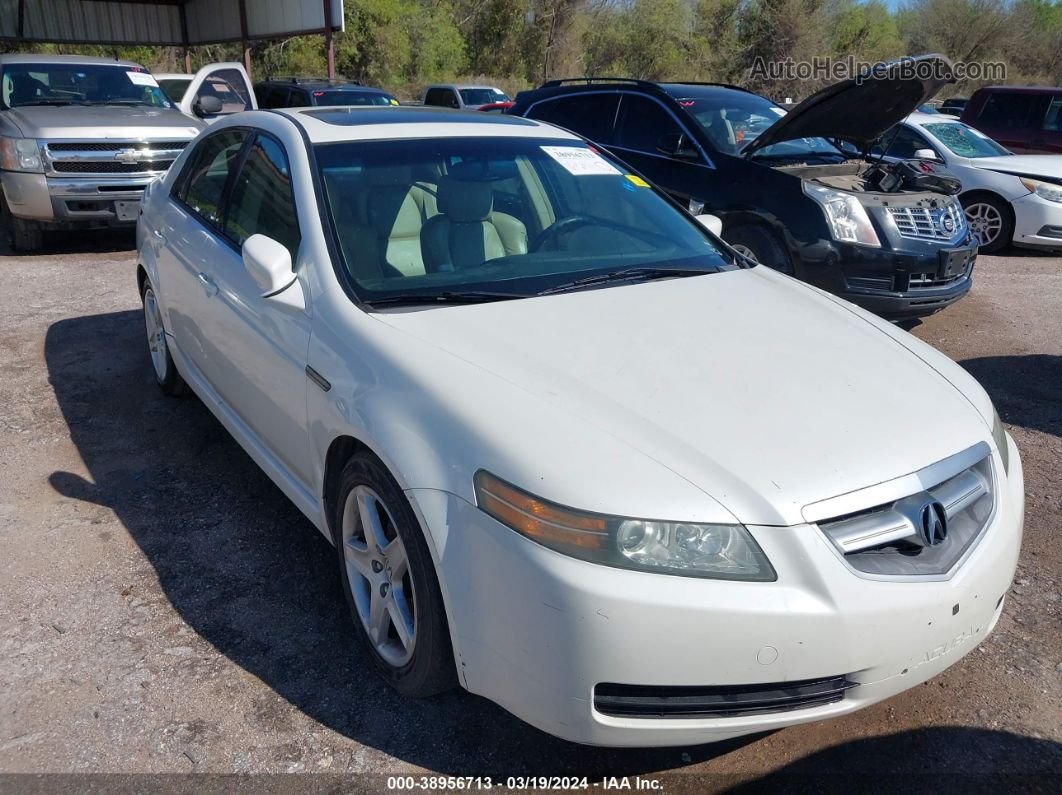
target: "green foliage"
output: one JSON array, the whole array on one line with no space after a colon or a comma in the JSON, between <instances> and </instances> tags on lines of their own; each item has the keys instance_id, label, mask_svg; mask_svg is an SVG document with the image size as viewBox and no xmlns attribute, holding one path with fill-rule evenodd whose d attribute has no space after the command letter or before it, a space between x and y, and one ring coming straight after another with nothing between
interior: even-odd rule
<instances>
[{"instance_id":1,"label":"green foliage","mask_svg":"<svg viewBox=\"0 0 1062 795\"><path fill-rule=\"evenodd\" d=\"M475 82L492 82L512 91L558 76L605 75L732 82L773 95L802 98L831 80L756 80L749 70L758 59L772 61L852 58L858 61L878 61L909 54L940 52L957 61L998 61L1007 64L1009 82L1062 85L1062 0L910 0L893 11L884 0L345 0L346 31L335 36L336 64L341 75L384 87L406 99L417 96L424 83L477 75ZM305 36L251 45L256 79L278 74L322 75L326 68L321 36ZM157 71L184 71L183 52L176 48L33 45L7 45L8 49L115 56L142 62ZM192 54L192 68L213 61L243 59L239 43L198 47ZM969 83L949 88L944 94L968 94L978 85Z\"/></svg>"}]
</instances>

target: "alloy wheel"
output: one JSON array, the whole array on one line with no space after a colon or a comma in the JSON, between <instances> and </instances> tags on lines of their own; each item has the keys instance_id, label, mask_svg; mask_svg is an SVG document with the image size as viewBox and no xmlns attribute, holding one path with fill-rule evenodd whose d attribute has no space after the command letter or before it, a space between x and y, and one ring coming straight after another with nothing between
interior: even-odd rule
<instances>
[{"instance_id":1,"label":"alloy wheel","mask_svg":"<svg viewBox=\"0 0 1062 795\"><path fill-rule=\"evenodd\" d=\"M146 333L152 362L156 375L160 382L166 379L167 373L167 345L161 313L156 297L151 287L147 287L144 293L144 312Z\"/></svg>"},{"instance_id":2,"label":"alloy wheel","mask_svg":"<svg viewBox=\"0 0 1062 795\"><path fill-rule=\"evenodd\" d=\"M413 657L417 633L414 588L409 568L407 555L391 511L375 491L364 485L353 488L347 497L342 516L342 537L345 571L358 615L376 652L391 666L402 667Z\"/></svg>"},{"instance_id":3,"label":"alloy wheel","mask_svg":"<svg viewBox=\"0 0 1062 795\"><path fill-rule=\"evenodd\" d=\"M748 259L759 264L759 261L753 251L748 247L742 244L731 244L731 248Z\"/></svg>"},{"instance_id":4,"label":"alloy wheel","mask_svg":"<svg viewBox=\"0 0 1062 795\"><path fill-rule=\"evenodd\" d=\"M1003 226L1003 218L997 209L988 203L973 203L966 207L964 211L971 231L980 246L987 246L991 244L998 238Z\"/></svg>"}]
</instances>

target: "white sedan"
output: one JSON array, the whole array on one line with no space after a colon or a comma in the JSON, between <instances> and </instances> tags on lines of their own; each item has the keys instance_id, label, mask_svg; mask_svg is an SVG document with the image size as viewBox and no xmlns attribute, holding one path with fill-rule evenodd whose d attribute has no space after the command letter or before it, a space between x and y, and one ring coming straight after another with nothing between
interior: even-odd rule
<instances>
[{"instance_id":1,"label":"white sedan","mask_svg":"<svg viewBox=\"0 0 1062 795\"><path fill-rule=\"evenodd\" d=\"M1018 558L1024 513L1022 465L985 392L965 371L919 340L835 297L764 268L747 266L699 223L622 165L562 129L520 118L411 108L320 109L240 113L210 127L146 193L138 235L138 272L151 359L159 385L170 394L191 389L331 543L355 626L385 678L402 693L423 697L459 685L552 734L592 745L641 746L701 743L846 714L923 682L957 661L985 638L999 618Z\"/></svg>"},{"instance_id":2,"label":"white sedan","mask_svg":"<svg viewBox=\"0 0 1062 795\"><path fill-rule=\"evenodd\" d=\"M941 163L963 183L960 198L972 232L978 240L982 251L994 252L1012 243L1018 246L1062 250L1062 155L1016 155L976 129L941 114L914 113L896 128L896 135L888 144L890 133L882 138L887 147L886 159L931 159Z\"/></svg>"}]
</instances>

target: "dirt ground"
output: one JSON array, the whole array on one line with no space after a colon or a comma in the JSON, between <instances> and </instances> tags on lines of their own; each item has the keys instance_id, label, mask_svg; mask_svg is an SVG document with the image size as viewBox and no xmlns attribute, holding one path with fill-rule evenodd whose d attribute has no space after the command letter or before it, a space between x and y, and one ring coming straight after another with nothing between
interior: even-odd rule
<instances>
[{"instance_id":1,"label":"dirt ground","mask_svg":"<svg viewBox=\"0 0 1062 795\"><path fill-rule=\"evenodd\" d=\"M583 748L541 734L484 700L459 692L428 702L407 702L383 685L354 639L329 546L255 466L197 400L168 400L156 390L145 348L130 236L63 237L47 254L0 257L0 774L2 791L189 789L188 778L17 777L16 773L111 774L319 774L199 780L197 785L249 790L383 791L392 774L491 776L496 787L511 775L586 775L597 790L606 775L658 780L666 792L780 788L790 791L1059 791L1062 755L1062 258L1023 253L981 258L971 295L913 330L971 371L986 386L1022 452L1027 480L1026 534L1017 578L997 630L983 645L941 676L900 696L848 717L720 745L648 751ZM909 420L931 433L933 405Z\"/></svg>"}]
</instances>

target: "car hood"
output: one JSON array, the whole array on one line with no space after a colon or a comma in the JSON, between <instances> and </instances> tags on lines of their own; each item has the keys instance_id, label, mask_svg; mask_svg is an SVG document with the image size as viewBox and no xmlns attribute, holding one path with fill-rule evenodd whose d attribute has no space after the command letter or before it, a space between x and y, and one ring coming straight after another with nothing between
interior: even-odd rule
<instances>
[{"instance_id":1,"label":"car hood","mask_svg":"<svg viewBox=\"0 0 1062 795\"><path fill-rule=\"evenodd\" d=\"M784 141L807 137L822 137L844 140L865 148L935 94L946 84L955 82L951 61L941 55L928 55L882 64L874 77L865 78L855 77L827 87L807 98L760 134L742 153L747 156L764 147Z\"/></svg>"},{"instance_id":2,"label":"car hood","mask_svg":"<svg viewBox=\"0 0 1062 795\"><path fill-rule=\"evenodd\" d=\"M34 106L14 108L5 112L3 117L17 126L23 137L42 139L73 139L134 140L168 138L189 139L197 135L206 125L187 116L176 109L142 107L102 106L95 107L79 106Z\"/></svg>"},{"instance_id":3,"label":"car hood","mask_svg":"<svg viewBox=\"0 0 1062 795\"><path fill-rule=\"evenodd\" d=\"M970 165L985 169L1009 174L1033 177L1047 177L1057 180L1062 179L1062 155L1020 155L970 159Z\"/></svg>"},{"instance_id":4,"label":"car hood","mask_svg":"<svg viewBox=\"0 0 1062 795\"><path fill-rule=\"evenodd\" d=\"M378 313L376 317L540 399L545 406L531 424L547 423L552 410L624 442L701 489L746 524L789 525L801 523L803 506L910 473L989 438L989 431L979 411L949 380L875 324L811 288L761 268L491 304ZM483 397L482 420L511 430L522 419L508 416L503 384Z\"/></svg>"}]
</instances>

